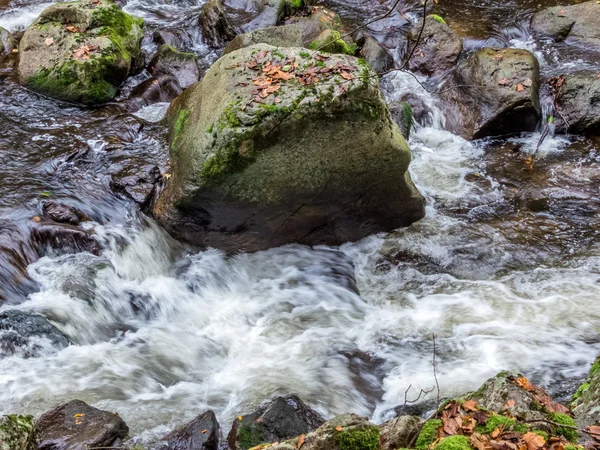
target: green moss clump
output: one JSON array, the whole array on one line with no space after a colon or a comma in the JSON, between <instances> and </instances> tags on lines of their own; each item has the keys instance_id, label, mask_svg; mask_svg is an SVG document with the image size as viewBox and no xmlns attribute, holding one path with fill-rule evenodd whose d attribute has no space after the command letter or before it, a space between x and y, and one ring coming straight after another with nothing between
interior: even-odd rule
<instances>
[{"instance_id":1,"label":"green moss clump","mask_svg":"<svg viewBox=\"0 0 600 450\"><path fill-rule=\"evenodd\" d=\"M303 51L299 53L300 56L305 59L310 58L310 53Z\"/></svg>"},{"instance_id":2,"label":"green moss clump","mask_svg":"<svg viewBox=\"0 0 600 450\"><path fill-rule=\"evenodd\" d=\"M586 382L580 386L574 394L570 402L574 402L578 399L588 390L590 386L590 382Z\"/></svg>"},{"instance_id":3,"label":"green moss clump","mask_svg":"<svg viewBox=\"0 0 600 450\"><path fill-rule=\"evenodd\" d=\"M313 50L321 49L323 51L330 53L339 53L351 55L355 54L358 46L354 44L349 45L342 39L339 31L335 30L330 30L328 35L322 39L317 39L310 44L309 48Z\"/></svg>"},{"instance_id":4,"label":"green moss clump","mask_svg":"<svg viewBox=\"0 0 600 450\"><path fill-rule=\"evenodd\" d=\"M34 421L32 416L7 415L3 416L0 416L0 450L10 450L18 448L28 449L37 448L35 436L35 428Z\"/></svg>"},{"instance_id":5,"label":"green moss clump","mask_svg":"<svg viewBox=\"0 0 600 450\"><path fill-rule=\"evenodd\" d=\"M242 125L236 113L236 105L233 101L224 111L219 120L219 131L223 131L226 128L236 128Z\"/></svg>"},{"instance_id":6,"label":"green moss clump","mask_svg":"<svg viewBox=\"0 0 600 450\"><path fill-rule=\"evenodd\" d=\"M417 450L426 450L430 447L432 443L436 441L438 437L438 432L439 428L443 425L441 420L437 419L426 421L426 423L422 427L418 437L415 445Z\"/></svg>"},{"instance_id":7,"label":"green moss clump","mask_svg":"<svg viewBox=\"0 0 600 450\"><path fill-rule=\"evenodd\" d=\"M497 428L501 430L508 431L515 431L523 433L527 431L527 426L520 424L513 418L503 416L499 415L493 415L488 418L486 425L478 425L475 429L478 433L485 434L490 434Z\"/></svg>"},{"instance_id":8,"label":"green moss clump","mask_svg":"<svg viewBox=\"0 0 600 450\"><path fill-rule=\"evenodd\" d=\"M344 430L337 434L337 443L340 450L376 450L379 448L380 436L380 428L375 426L370 426L356 430Z\"/></svg>"},{"instance_id":9,"label":"green moss clump","mask_svg":"<svg viewBox=\"0 0 600 450\"><path fill-rule=\"evenodd\" d=\"M554 434L565 437L569 441L575 443L579 440L579 436L576 428L577 426L576 422L571 417L566 414L556 412L554 413L550 413L548 417L553 422L568 426L568 427L564 427L557 426ZM575 429L569 427L574 427Z\"/></svg>"},{"instance_id":10,"label":"green moss clump","mask_svg":"<svg viewBox=\"0 0 600 450\"><path fill-rule=\"evenodd\" d=\"M543 437L546 441L548 440L550 436L549 435L546 431L537 429L533 429L532 432L538 435Z\"/></svg>"},{"instance_id":11,"label":"green moss clump","mask_svg":"<svg viewBox=\"0 0 600 450\"><path fill-rule=\"evenodd\" d=\"M123 37L129 33L130 33L135 23L142 27L144 20L143 19L131 16L123 12L115 3L111 5L102 7L95 9L92 15L92 20L90 28L103 27L110 27Z\"/></svg>"},{"instance_id":12,"label":"green moss clump","mask_svg":"<svg viewBox=\"0 0 600 450\"><path fill-rule=\"evenodd\" d=\"M257 427L250 424L244 424L239 427L237 437L237 441L239 445L242 450L247 450L251 448L259 445L265 441L262 430Z\"/></svg>"},{"instance_id":13,"label":"green moss clump","mask_svg":"<svg viewBox=\"0 0 600 450\"><path fill-rule=\"evenodd\" d=\"M573 445L565 445L565 450L582 450L583 448L584 447Z\"/></svg>"},{"instance_id":14,"label":"green moss clump","mask_svg":"<svg viewBox=\"0 0 600 450\"><path fill-rule=\"evenodd\" d=\"M435 14L428 16L430 17L434 20L442 24L447 25L446 21L440 16Z\"/></svg>"},{"instance_id":15,"label":"green moss clump","mask_svg":"<svg viewBox=\"0 0 600 450\"><path fill-rule=\"evenodd\" d=\"M469 443L469 439L465 436L460 435L456 435L445 438L441 440L435 445L434 450L471 450L471 447Z\"/></svg>"},{"instance_id":16,"label":"green moss clump","mask_svg":"<svg viewBox=\"0 0 600 450\"><path fill-rule=\"evenodd\" d=\"M600 359L597 359L592 365L590 369L589 376L592 377L596 375L600 372Z\"/></svg>"},{"instance_id":17,"label":"green moss clump","mask_svg":"<svg viewBox=\"0 0 600 450\"><path fill-rule=\"evenodd\" d=\"M173 122L172 130L171 145L171 149L174 153L176 151L178 140L185 125L190 115L190 111L186 109L182 108L178 110L178 111Z\"/></svg>"}]
</instances>

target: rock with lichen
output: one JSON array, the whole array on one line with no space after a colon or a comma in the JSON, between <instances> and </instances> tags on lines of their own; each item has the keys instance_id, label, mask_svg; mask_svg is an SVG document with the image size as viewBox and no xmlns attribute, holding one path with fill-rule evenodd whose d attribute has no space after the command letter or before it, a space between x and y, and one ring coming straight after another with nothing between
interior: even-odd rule
<instances>
[{"instance_id":1,"label":"rock with lichen","mask_svg":"<svg viewBox=\"0 0 600 450\"><path fill-rule=\"evenodd\" d=\"M6 415L0 417L0 450L33 450L37 449L35 426L32 416Z\"/></svg>"},{"instance_id":2,"label":"rock with lichen","mask_svg":"<svg viewBox=\"0 0 600 450\"><path fill-rule=\"evenodd\" d=\"M19 57L18 71L20 83L32 90L51 97L66 101L87 104L96 104L108 101L115 97L122 82L135 69L141 55L140 48L143 20L126 14L112 0L83 0L79 1L53 4L44 10L37 19L25 32L19 46Z\"/></svg>"},{"instance_id":3,"label":"rock with lichen","mask_svg":"<svg viewBox=\"0 0 600 450\"><path fill-rule=\"evenodd\" d=\"M414 186L407 170L412 156L383 99L376 74L365 62L351 56L313 53L302 48L278 48L266 45L254 45L225 55L212 66L201 82L191 87L172 103L168 112L172 167L165 186L153 208L154 215L175 236L199 245L206 245L231 251L254 251L290 243L336 245L411 224L424 216L424 200Z\"/></svg>"}]
</instances>

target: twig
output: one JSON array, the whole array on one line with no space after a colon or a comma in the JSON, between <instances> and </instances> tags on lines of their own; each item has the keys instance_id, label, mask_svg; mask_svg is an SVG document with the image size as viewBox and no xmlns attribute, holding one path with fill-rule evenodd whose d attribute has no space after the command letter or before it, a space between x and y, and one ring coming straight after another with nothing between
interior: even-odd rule
<instances>
[{"instance_id":1,"label":"twig","mask_svg":"<svg viewBox=\"0 0 600 450\"><path fill-rule=\"evenodd\" d=\"M421 396L425 397L428 394L432 392L435 388L435 386L428 390L421 389L416 399L412 400L408 400L407 395L412 386L413 385L409 385L405 392L405 400L403 406L402 404L403 407L410 403L414 403L418 402L421 398Z\"/></svg>"}]
</instances>

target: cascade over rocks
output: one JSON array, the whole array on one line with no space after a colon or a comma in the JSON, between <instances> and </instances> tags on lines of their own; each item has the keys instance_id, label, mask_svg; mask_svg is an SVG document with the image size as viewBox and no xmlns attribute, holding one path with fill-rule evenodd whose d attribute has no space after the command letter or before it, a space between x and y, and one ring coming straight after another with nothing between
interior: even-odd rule
<instances>
[{"instance_id":1,"label":"cascade over rocks","mask_svg":"<svg viewBox=\"0 0 600 450\"><path fill-rule=\"evenodd\" d=\"M457 105L462 117L462 125L459 131L466 139L478 139L489 136L505 135L525 131L534 131L542 114L539 101L539 64L534 55L526 50L512 49L483 48L475 52L459 65L454 74L454 85L450 84L444 94Z\"/></svg>"},{"instance_id":2,"label":"cascade over rocks","mask_svg":"<svg viewBox=\"0 0 600 450\"><path fill-rule=\"evenodd\" d=\"M79 400L74 400L43 414L38 420L36 424L39 442L38 450L86 450L90 447L118 447L128 435L129 429L123 420L116 414L94 408Z\"/></svg>"},{"instance_id":3,"label":"cascade over rocks","mask_svg":"<svg viewBox=\"0 0 600 450\"><path fill-rule=\"evenodd\" d=\"M235 251L254 251L293 242L309 245L321 244L334 245L356 240L373 233L409 225L424 216L424 200L414 186L407 171L411 156L409 148L391 117L380 91L376 74L358 59L344 55L318 55L316 60L304 49L255 45L225 55L213 65L202 81L187 90L170 105L169 112L172 171L152 213L173 235L193 243Z\"/></svg>"},{"instance_id":4,"label":"cascade over rocks","mask_svg":"<svg viewBox=\"0 0 600 450\"><path fill-rule=\"evenodd\" d=\"M240 416L241 420L235 418L228 436L228 442L231 450L246 450L257 445L269 442L277 442L311 432L326 422L319 414L303 403L301 399L294 395L289 395L285 397L279 397L272 401L263 405L256 411L248 415Z\"/></svg>"},{"instance_id":5,"label":"cascade over rocks","mask_svg":"<svg viewBox=\"0 0 600 450\"><path fill-rule=\"evenodd\" d=\"M558 6L546 9L537 13L532 17L531 26L533 32L539 36L548 37L558 41L563 41L569 44L580 46L595 51L600 52L600 4L595 0L591 0L583 3L567 6Z\"/></svg>"},{"instance_id":6,"label":"cascade over rocks","mask_svg":"<svg viewBox=\"0 0 600 450\"><path fill-rule=\"evenodd\" d=\"M155 447L156 450L219 450L220 428L213 411L207 411L186 424L176 429L161 439Z\"/></svg>"},{"instance_id":7,"label":"cascade over rocks","mask_svg":"<svg viewBox=\"0 0 600 450\"><path fill-rule=\"evenodd\" d=\"M458 35L440 16L434 15L428 15L425 20L425 25L419 46L409 61L408 66L410 70L422 73L428 75L437 75L446 72L455 66L463 47L462 40ZM410 49L415 45L423 23L419 22L410 32Z\"/></svg>"},{"instance_id":8,"label":"cascade over rocks","mask_svg":"<svg viewBox=\"0 0 600 450\"><path fill-rule=\"evenodd\" d=\"M600 75L594 71L579 71L565 76L563 85L558 89L556 100L556 105L560 114L556 115L555 120L557 125L557 129L572 133L585 133L597 135L600 133Z\"/></svg>"},{"instance_id":9,"label":"cascade over rocks","mask_svg":"<svg viewBox=\"0 0 600 450\"><path fill-rule=\"evenodd\" d=\"M48 96L67 101L88 104L96 104L108 101L115 97L119 87L126 77L135 70L140 58L140 44L142 37L143 20L129 15L121 11L117 5L110 0L83 0L78 2L59 3L49 6L25 32L20 42L18 71L20 83L32 90Z\"/></svg>"}]
</instances>

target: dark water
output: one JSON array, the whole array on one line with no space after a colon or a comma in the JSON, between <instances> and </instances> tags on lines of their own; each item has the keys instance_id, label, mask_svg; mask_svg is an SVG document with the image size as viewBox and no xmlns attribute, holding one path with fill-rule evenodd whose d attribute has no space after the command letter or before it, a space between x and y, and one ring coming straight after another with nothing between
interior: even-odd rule
<instances>
[{"instance_id":1,"label":"dark water","mask_svg":"<svg viewBox=\"0 0 600 450\"><path fill-rule=\"evenodd\" d=\"M165 169L167 162L166 131L158 122L166 104L125 113L115 105L90 110L46 99L15 84L10 58L0 73L0 309L17 309L44 315L73 342L62 351L45 341L35 342L39 357L27 358L21 353L0 359L0 413L21 412L36 414L73 397L119 412L139 440L148 441L210 407L226 422L274 394L294 392L326 415L351 411L381 420L400 402L409 383L416 389L431 387L431 333L438 334L439 375L444 395L472 389L501 369L515 369L550 387L580 378L600 349L597 329L600 316L599 228L600 140L575 136L547 138L533 171L523 163L535 149L540 133L471 143L443 130L447 119L436 95L425 92L411 77L393 73L381 84L390 101L409 91L422 100L431 111L414 132L412 176L429 201L427 218L409 228L333 249L290 246L265 252L228 257L215 250L200 251L172 241L126 194L115 192L114 181ZM535 41L529 34L527 19L534 11L561 1L441 1L432 8L460 32L469 49L492 43L529 49L537 54L545 77L599 63L584 50ZM144 16L150 29L173 26L184 33L189 47L208 64L215 56L202 42L195 20L202 2L162 2L135 0L126 5L127 12ZM66 251L34 236L41 227L58 227L53 237L66 231L43 218L43 203L52 200L74 207L88 218L80 227L101 245L101 252ZM0 2L0 25L17 32L42 10L37 2ZM383 12L390 1L352 2L332 1L351 25ZM418 3L402 3L402 14L371 28L382 39L392 39L420 14ZM156 47L146 39L148 52Z\"/></svg>"}]
</instances>

